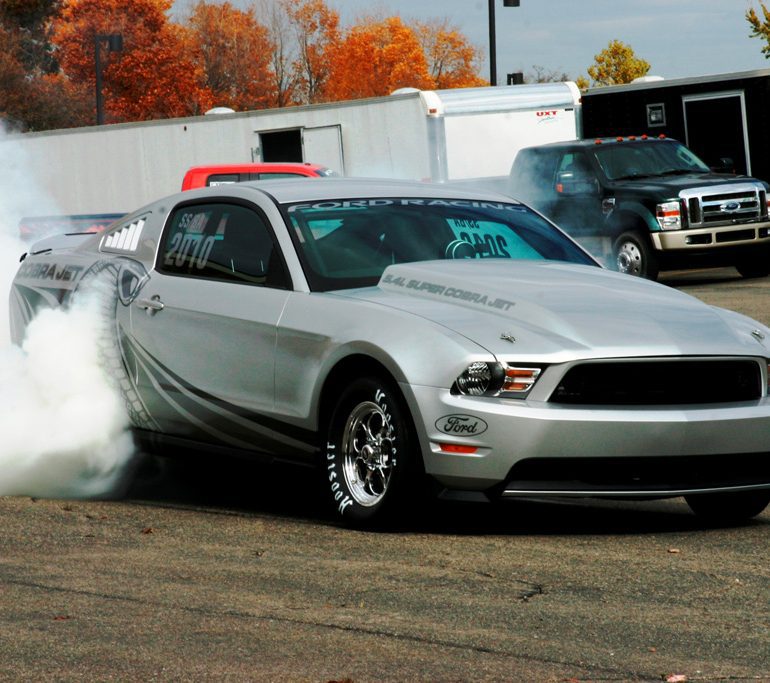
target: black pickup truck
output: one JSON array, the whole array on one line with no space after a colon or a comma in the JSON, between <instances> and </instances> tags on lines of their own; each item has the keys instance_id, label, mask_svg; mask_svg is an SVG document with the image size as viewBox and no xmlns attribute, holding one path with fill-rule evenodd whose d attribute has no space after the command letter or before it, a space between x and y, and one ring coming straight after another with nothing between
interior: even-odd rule
<instances>
[{"instance_id":1,"label":"black pickup truck","mask_svg":"<svg viewBox=\"0 0 770 683\"><path fill-rule=\"evenodd\" d=\"M574 237L601 237L610 239L612 262L620 271L656 280L659 270L734 265L743 277L761 277L770 274L770 224L767 201L768 183L753 178L714 172L681 143L673 139L642 136L563 142L522 149L515 158L511 171L509 192L538 210Z\"/></svg>"}]
</instances>

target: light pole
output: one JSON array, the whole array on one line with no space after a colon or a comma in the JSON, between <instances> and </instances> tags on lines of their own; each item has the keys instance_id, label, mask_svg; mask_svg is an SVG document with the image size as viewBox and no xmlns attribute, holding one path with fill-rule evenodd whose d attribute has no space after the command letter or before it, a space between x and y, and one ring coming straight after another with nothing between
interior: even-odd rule
<instances>
[{"instance_id":1,"label":"light pole","mask_svg":"<svg viewBox=\"0 0 770 683\"><path fill-rule=\"evenodd\" d=\"M95 62L95 79L96 101L96 125L102 125L104 121L102 86L101 44L105 43L109 52L118 52L123 50L123 39L122 34L96 34L94 38Z\"/></svg>"},{"instance_id":2,"label":"light pole","mask_svg":"<svg viewBox=\"0 0 770 683\"><path fill-rule=\"evenodd\" d=\"M497 85L496 50L495 12L495 0L489 0L488 3L490 55L490 85L494 86ZM520 7L520 0L503 0L503 7Z\"/></svg>"}]
</instances>

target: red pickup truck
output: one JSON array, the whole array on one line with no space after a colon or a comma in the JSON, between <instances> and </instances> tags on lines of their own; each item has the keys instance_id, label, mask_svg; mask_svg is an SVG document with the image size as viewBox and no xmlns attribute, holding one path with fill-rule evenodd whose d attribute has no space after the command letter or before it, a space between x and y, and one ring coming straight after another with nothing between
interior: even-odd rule
<instances>
[{"instance_id":1,"label":"red pickup truck","mask_svg":"<svg viewBox=\"0 0 770 683\"><path fill-rule=\"evenodd\" d=\"M255 180L261 180L301 176L314 177L326 177L339 175L334 171L320 165L308 163L288 162L262 162L260 163L232 164L223 164L196 166L189 169L184 176L182 186L183 191L201 187Z\"/></svg>"}]
</instances>

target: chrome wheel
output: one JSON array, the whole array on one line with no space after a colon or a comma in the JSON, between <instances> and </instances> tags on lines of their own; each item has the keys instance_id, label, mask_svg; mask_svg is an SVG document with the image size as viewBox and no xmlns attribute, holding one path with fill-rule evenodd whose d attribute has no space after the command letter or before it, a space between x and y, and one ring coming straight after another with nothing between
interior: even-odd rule
<instances>
[{"instance_id":1,"label":"chrome wheel","mask_svg":"<svg viewBox=\"0 0 770 683\"><path fill-rule=\"evenodd\" d=\"M647 236L639 231L634 230L621 234L614 243L615 264L618 271L630 275L654 280L658 277L659 267L658 259Z\"/></svg>"},{"instance_id":2,"label":"chrome wheel","mask_svg":"<svg viewBox=\"0 0 770 683\"><path fill-rule=\"evenodd\" d=\"M627 241L620 244L617 250L617 268L619 272L637 276L643 275L643 255L638 245L635 242Z\"/></svg>"},{"instance_id":3,"label":"chrome wheel","mask_svg":"<svg viewBox=\"0 0 770 683\"><path fill-rule=\"evenodd\" d=\"M378 504L386 494L395 463L394 431L388 414L376 402L366 401L356 405L347 418L342 437L342 473L350 494L358 504L368 507Z\"/></svg>"}]
</instances>

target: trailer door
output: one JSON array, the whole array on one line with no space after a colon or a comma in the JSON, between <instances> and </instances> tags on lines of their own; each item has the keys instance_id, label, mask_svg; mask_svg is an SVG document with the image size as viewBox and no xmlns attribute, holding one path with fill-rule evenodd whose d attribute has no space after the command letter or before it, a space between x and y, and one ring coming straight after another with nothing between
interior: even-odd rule
<instances>
[{"instance_id":1,"label":"trailer door","mask_svg":"<svg viewBox=\"0 0 770 683\"><path fill-rule=\"evenodd\" d=\"M751 175L744 92L734 91L701 95L683 96L686 139L686 145L700 157L709 167L716 168L721 166L720 159L732 158L734 171L738 174Z\"/></svg>"},{"instance_id":2,"label":"trailer door","mask_svg":"<svg viewBox=\"0 0 770 683\"><path fill-rule=\"evenodd\" d=\"M327 167L343 175L345 171L342 149L341 124L303 128L302 144L304 161L322 165Z\"/></svg>"}]
</instances>

